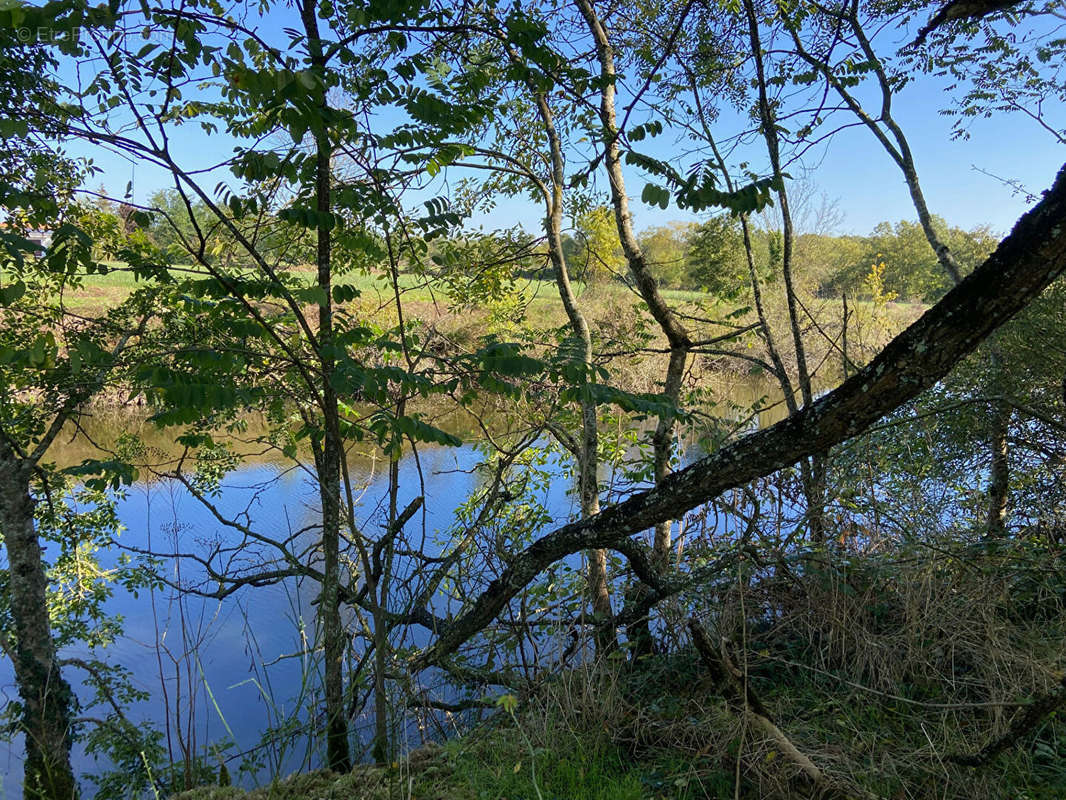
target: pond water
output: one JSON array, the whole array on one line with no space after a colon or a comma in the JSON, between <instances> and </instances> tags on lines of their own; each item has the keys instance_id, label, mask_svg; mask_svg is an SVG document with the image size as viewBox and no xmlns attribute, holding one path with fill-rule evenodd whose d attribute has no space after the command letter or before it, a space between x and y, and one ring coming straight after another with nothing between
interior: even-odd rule
<instances>
[{"instance_id":1,"label":"pond water","mask_svg":"<svg viewBox=\"0 0 1066 800\"><path fill-rule=\"evenodd\" d=\"M182 743L198 751L214 742L234 741L229 756L259 745L262 732L292 714L306 722L306 709L318 704L302 690L317 692L319 677L308 673L317 585L288 579L272 585L244 589L222 600L188 597L179 601L172 590L141 591L136 597L118 586L106 604L107 612L124 618L124 636L106 649L105 658L130 670L134 685L148 696L127 709L130 720L168 730L167 740L174 758L180 760ZM204 553L216 542L233 541L233 531L220 523L216 515L175 480L138 481L118 500L117 511L123 528L118 545L99 554L103 567L113 567L124 548L167 553ZM308 472L287 464L251 459L227 476L215 501L218 514L238 519L266 537L283 538L313 523L318 513L317 487ZM420 447L417 456L407 453L399 465L399 509L422 493L426 503L407 526L430 543L456 525L456 509L477 489L480 478L472 471L484 456L472 443L457 447ZM387 462L373 455L352 461L352 481L361 494L359 526L380 526L387 501ZM137 431L158 452L172 450L173 434L156 430L137 415L103 415L88 426L94 441L113 441L120 431ZM567 467L550 461L540 501L557 524L573 518L577 510ZM257 774L239 779L249 785L317 763L317 750L292 748L283 751L277 743L258 752L263 762ZM22 741L0 743L0 798L21 796ZM86 438L67 438L53 456L59 464L71 464L96 455ZM198 582L204 572L187 559L164 559L164 567L171 580ZM6 703L18 698L9 661L0 660L0 697ZM97 773L109 767L76 747L74 766L80 775ZM76 669L65 672L81 698L89 697ZM736 401L755 400L763 389L747 386ZM370 719L358 719L355 732L365 741ZM762 414L759 424L775 421L779 411ZM88 652L74 649L61 655L84 658ZM234 772L240 758L228 762Z\"/></svg>"}]
</instances>

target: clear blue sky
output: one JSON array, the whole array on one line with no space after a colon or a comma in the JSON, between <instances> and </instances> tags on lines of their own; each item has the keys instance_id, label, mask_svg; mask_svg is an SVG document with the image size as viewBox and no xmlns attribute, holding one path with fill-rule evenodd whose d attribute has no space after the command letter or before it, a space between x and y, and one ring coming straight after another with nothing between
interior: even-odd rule
<instances>
[{"instance_id":1,"label":"clear blue sky","mask_svg":"<svg viewBox=\"0 0 1066 800\"><path fill-rule=\"evenodd\" d=\"M1035 194L1048 187L1066 157L1066 149L1022 113L972 119L969 140L951 139L952 121L939 112L949 102L942 81L918 75L895 99L895 114L910 141L930 210L953 225L968 228L987 224L998 234L1006 233L1027 206L1025 197L976 168L1019 182ZM865 128L855 126L836 135L828 144L808 153L805 162L815 170L802 186L805 190L823 194L836 203L843 217L838 232L865 234L882 220L914 219L913 206L898 168ZM205 166L225 159L231 152L235 141L222 134L207 136L193 123L172 140L180 161ZM476 217L471 222L489 229L520 224L531 232L540 229L541 208L528 201L501 197L491 215ZM696 217L672 206L666 210L645 206L639 199L644 180L632 170L627 176L627 189L632 201L638 229ZM95 189L101 181L111 195L121 196L134 173L128 160L96 150L92 154L104 173L88 185ZM135 177L135 200L142 203L154 192L170 185L167 173L139 165ZM667 158L678 145L668 132L646 146L652 154ZM1045 108L1053 124L1064 125L1065 109ZM756 168L766 160L754 150L751 159ZM597 185L602 190L607 185L601 175ZM89 154L79 146L73 152Z\"/></svg>"},{"instance_id":2,"label":"clear blue sky","mask_svg":"<svg viewBox=\"0 0 1066 800\"><path fill-rule=\"evenodd\" d=\"M1001 182L977 171L975 167L1004 178L1015 179L1037 195L1051 184L1059 168L1066 162L1066 149L1032 121L1020 114L973 119L969 140L951 140L952 120L937 113L946 100L941 87L930 78L908 85L895 102L896 115L911 144L924 193L932 212L965 229L987 223L997 232L1005 234L1027 207L1024 197L1018 196ZM845 216L843 227L850 232L867 233L879 220L915 219L913 206L899 169L866 128L852 128L840 133L830 144L815 179L820 189L839 201Z\"/></svg>"},{"instance_id":3,"label":"clear blue sky","mask_svg":"<svg viewBox=\"0 0 1066 800\"><path fill-rule=\"evenodd\" d=\"M937 113L945 97L931 79L907 87L897 100L896 115L910 142L926 199L932 212L965 229L988 224L997 234L1005 234L1028 206L1025 198L978 168L1001 178L1016 180L1036 195L1050 186L1058 170L1066 161L1066 149L1039 126L1021 114L972 120L969 140L951 139L952 120ZM858 127L841 131L825 145L808 153L805 160L814 170L802 186L835 201L843 217L838 233L867 234L878 222L916 218L910 196L898 167L866 128ZM640 193L645 181L632 171L625 177L638 228L700 218L672 206L665 210L640 203ZM505 226L519 219L535 218L526 228L535 228L540 210L518 199L501 199L491 216L474 220L487 228ZM670 145L660 145L655 155L665 155ZM607 184L601 175L596 186L605 189Z\"/></svg>"}]
</instances>

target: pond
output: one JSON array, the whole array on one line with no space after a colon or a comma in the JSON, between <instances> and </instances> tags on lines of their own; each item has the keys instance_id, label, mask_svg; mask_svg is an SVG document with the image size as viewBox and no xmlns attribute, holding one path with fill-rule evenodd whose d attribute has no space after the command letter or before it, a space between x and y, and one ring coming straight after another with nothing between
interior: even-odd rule
<instances>
[{"instance_id":1,"label":"pond","mask_svg":"<svg viewBox=\"0 0 1066 800\"><path fill-rule=\"evenodd\" d=\"M170 588L143 590L135 596L118 586L106 604L106 613L124 618L124 635L103 653L108 661L129 669L134 685L147 696L126 709L131 721L168 731L164 743L178 760L184 747L199 753L214 743L233 742L226 754L232 771L240 761L236 756L260 745L263 732L290 717L307 724L307 709L317 707L319 678L311 657L317 584L288 579L270 585L246 588L222 600L178 595ZM123 552L205 553L214 545L232 542L235 534L218 517L235 518L261 535L281 540L314 523L318 510L318 489L308 470L252 456L226 477L211 510L174 479L140 480L126 490L116 504L123 530L116 546L98 554L104 568L113 568ZM427 543L427 550L441 546L438 537L457 526L457 510L483 479L473 469L485 456L473 442L457 447L422 446L399 463L399 509L423 493L426 502L409 524ZM173 452L173 434L145 423L143 414L112 412L98 415L86 423L88 436L65 437L52 455L60 466L98 455L89 441L112 442L121 433L136 432L155 453ZM360 496L358 526L381 526L388 495L388 464L376 453L352 459L352 482ZM318 753L303 736L292 738L303 746L288 746L279 739L256 751L261 761L255 774L240 776L240 782L249 785L317 763ZM578 511L567 466L549 459L539 501L556 524L571 520ZM0 743L0 798L20 795L22 741ZM163 558L163 572L172 582L202 584L203 570L187 558ZM90 756L80 744L72 755L78 775L96 774L110 766ZM0 691L6 703L18 698L9 661L0 661ZM737 404L756 401L764 387L739 384L731 400ZM89 693L76 669L65 672L83 701ZM356 719L355 734L364 742L372 719ZM762 413L759 424L775 421L780 410ZM83 658L88 651L74 648L61 656ZM580 556L570 566L580 568Z\"/></svg>"}]
</instances>

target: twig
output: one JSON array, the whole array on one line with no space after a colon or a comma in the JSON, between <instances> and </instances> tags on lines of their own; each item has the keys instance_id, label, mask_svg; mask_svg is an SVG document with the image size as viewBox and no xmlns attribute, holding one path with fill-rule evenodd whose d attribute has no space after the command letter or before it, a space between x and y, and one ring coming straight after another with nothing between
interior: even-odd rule
<instances>
[{"instance_id":1,"label":"twig","mask_svg":"<svg viewBox=\"0 0 1066 800\"><path fill-rule=\"evenodd\" d=\"M743 682L744 675L733 663L728 651L728 641L723 638L719 652L715 652L708 633L694 616L689 622L694 645L701 659L710 672L728 701L740 707L749 721L773 742L781 754L796 766L817 790L818 796L827 800L846 800L850 795L834 785L806 754L799 750L773 720L769 712L751 686Z\"/></svg>"},{"instance_id":2,"label":"twig","mask_svg":"<svg viewBox=\"0 0 1066 800\"><path fill-rule=\"evenodd\" d=\"M977 767L986 765L1003 752L1014 746L1024 737L1034 730L1043 720L1063 706L1066 701L1066 675L1056 687L1029 704L1025 712L1013 722L1006 733L988 744L976 753L968 754L952 754L945 756L945 760L964 766Z\"/></svg>"}]
</instances>

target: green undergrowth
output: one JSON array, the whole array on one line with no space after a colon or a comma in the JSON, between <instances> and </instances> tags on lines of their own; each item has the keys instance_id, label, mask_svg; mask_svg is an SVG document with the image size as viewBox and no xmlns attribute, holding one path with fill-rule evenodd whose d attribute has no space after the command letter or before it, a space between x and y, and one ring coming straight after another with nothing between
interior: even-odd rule
<instances>
[{"instance_id":1,"label":"green undergrowth","mask_svg":"<svg viewBox=\"0 0 1066 800\"><path fill-rule=\"evenodd\" d=\"M174 800L391 800L398 798L429 800L524 800L562 800L635 800L649 796L650 782L658 779L658 771L626 764L624 754L617 747L581 746L573 743L557 749L535 748L535 762L519 731L510 723L491 726L441 746L427 745L388 768L363 765L345 776L322 771L299 775L250 791L229 787L201 787L174 796Z\"/></svg>"},{"instance_id":2,"label":"green undergrowth","mask_svg":"<svg viewBox=\"0 0 1066 800\"><path fill-rule=\"evenodd\" d=\"M639 800L722 800L775 797L787 800L811 798L810 788L786 757L715 695L695 658L683 655L661 661L639 678L595 678L605 707L597 710L585 704L596 696L570 696L573 705L549 716L534 698L514 720L501 713L464 736L442 744L425 745L388 767L362 766L343 776L323 771L301 774L250 791L228 786L205 786L172 796L172 800ZM786 676L777 691L767 691L763 698L790 739L816 762L848 798L997 798L1001 800L1052 800L1066 795L1066 725L1053 717L988 766L974 770L945 763L921 746L939 735L897 702L835 697L817 682L801 686Z\"/></svg>"},{"instance_id":3,"label":"green undergrowth","mask_svg":"<svg viewBox=\"0 0 1066 800\"><path fill-rule=\"evenodd\" d=\"M388 768L362 767L350 775L306 774L249 792L227 787L205 788L179 795L182 800L446 800L580 800L773 798L806 800L816 794L801 764L814 764L836 797L889 800L1056 800L1066 796L1066 546L1033 540L997 547L945 544L914 559L905 547L891 554L833 556L816 554L788 574L769 574L747 585L743 604L722 599L703 616L712 640L747 683L752 702L772 719L777 733L736 705L737 690L723 683L722 660L714 671L682 643L673 654L623 662L612 657L599 664L554 672L464 736L416 750Z\"/></svg>"},{"instance_id":4,"label":"green undergrowth","mask_svg":"<svg viewBox=\"0 0 1066 800\"><path fill-rule=\"evenodd\" d=\"M234 787L203 787L175 795L174 800L428 800L636 800L643 798L687 800L720 796L710 785L705 760L689 758L684 752L633 741L630 730L618 720L596 713L596 703L603 702L619 710L622 691L643 707L643 692L666 690L658 681L662 668L637 685L613 670L589 672L578 668L525 700L513 717L501 710L464 735L440 744L424 745L388 767L360 766L346 776L320 772L295 776L248 792ZM661 695L653 713L671 719L692 711L684 697ZM730 776L723 773L712 777L724 788L732 786Z\"/></svg>"}]
</instances>

